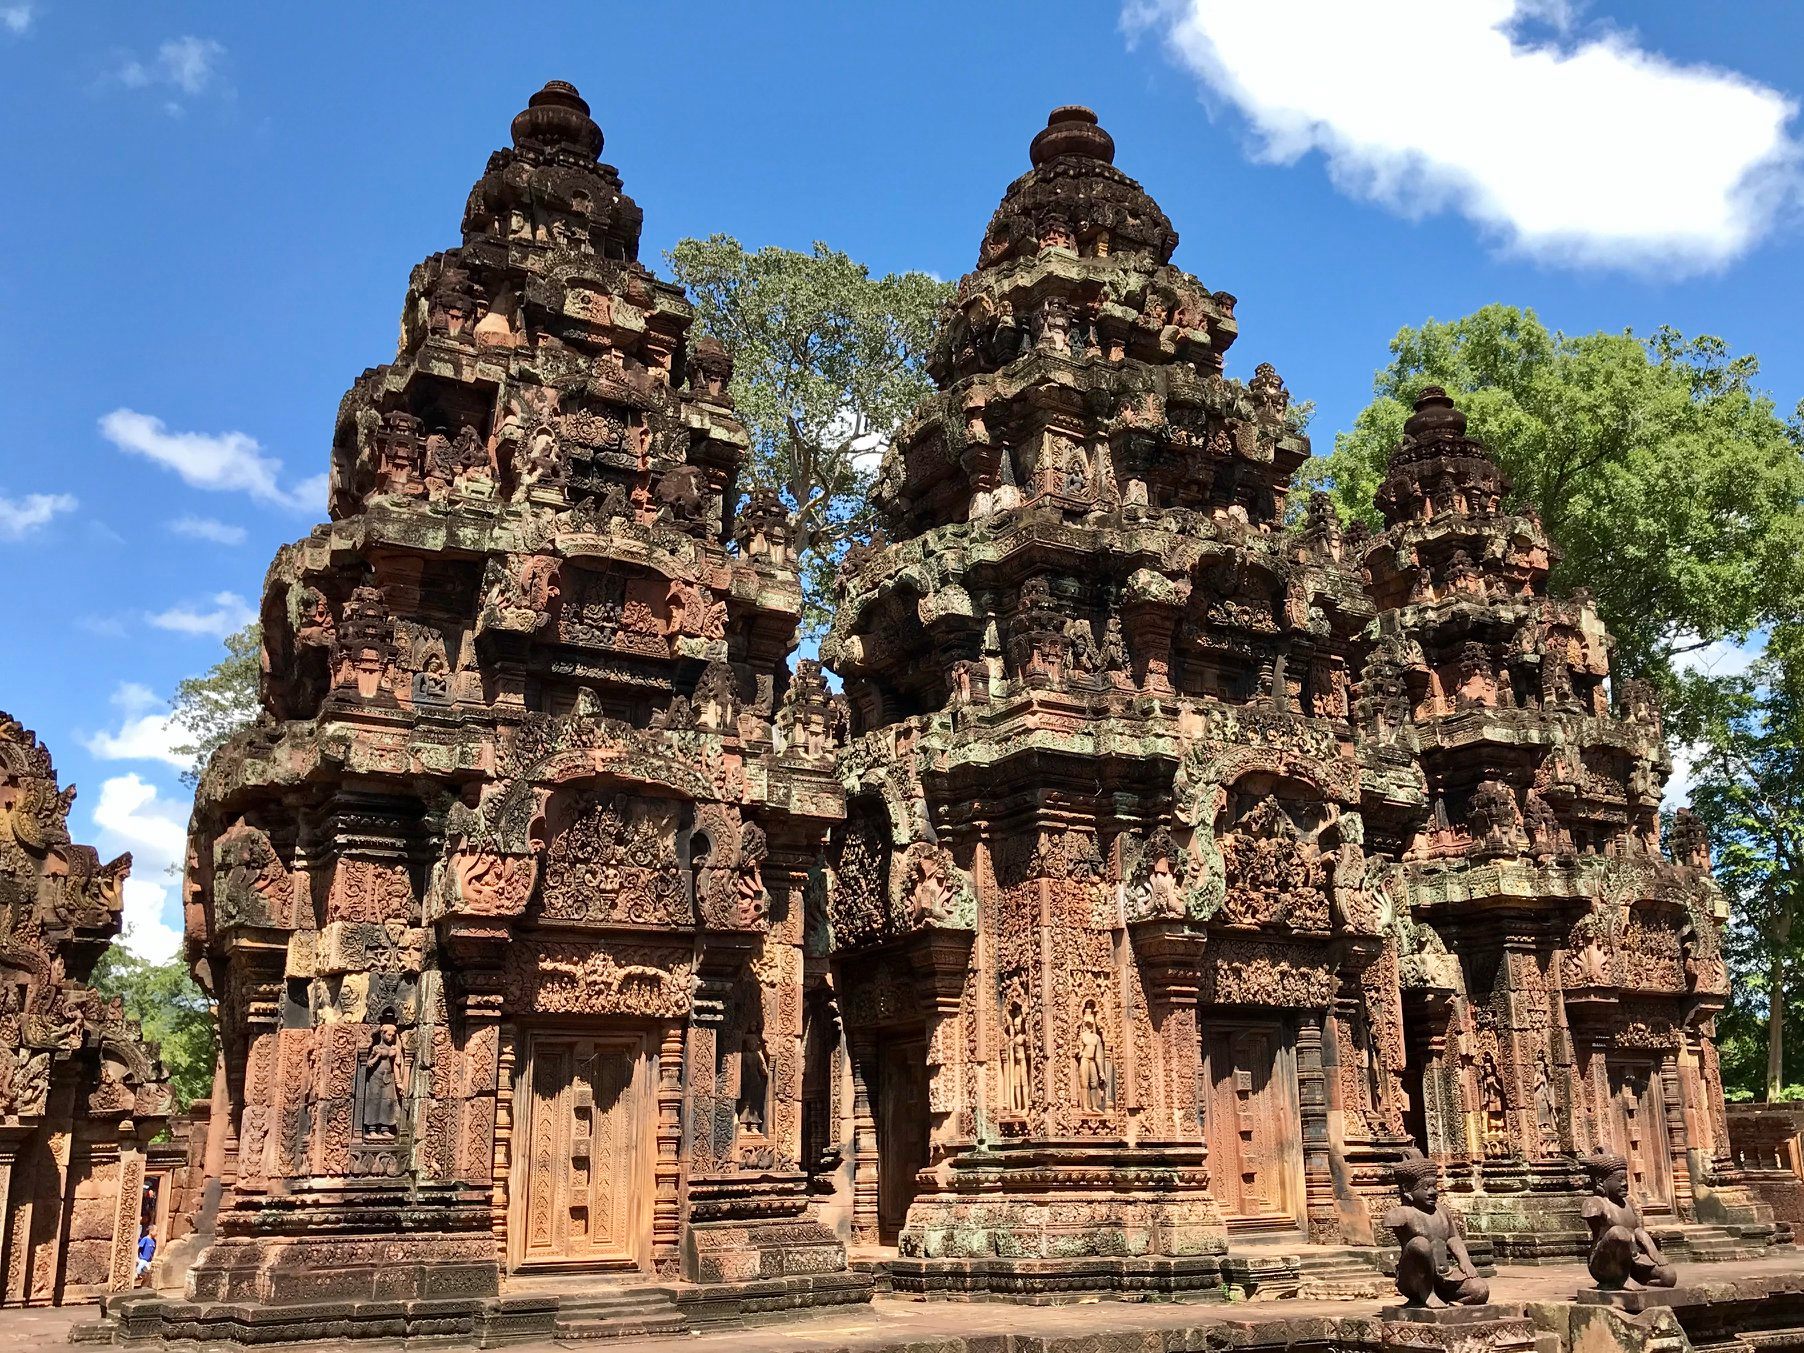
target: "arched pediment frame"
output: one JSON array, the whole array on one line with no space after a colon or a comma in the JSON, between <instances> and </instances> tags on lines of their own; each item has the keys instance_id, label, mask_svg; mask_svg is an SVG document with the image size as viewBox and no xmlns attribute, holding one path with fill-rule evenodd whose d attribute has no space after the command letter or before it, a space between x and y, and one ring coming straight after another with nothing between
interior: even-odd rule
<instances>
[{"instance_id":1,"label":"arched pediment frame","mask_svg":"<svg viewBox=\"0 0 1804 1353\"><path fill-rule=\"evenodd\" d=\"M1300 786L1324 804L1328 818L1315 830L1313 843L1324 855L1333 891L1332 905L1333 929L1345 933L1377 935L1381 923L1364 887L1363 823L1357 810L1360 786L1356 764L1329 761L1290 747L1240 745L1198 755L1194 750L1181 764L1176 787L1176 820L1190 830L1188 879L1183 894L1184 917L1196 923L1216 918L1226 899L1227 867L1218 838L1218 824L1233 788L1252 776Z\"/></svg>"}]
</instances>

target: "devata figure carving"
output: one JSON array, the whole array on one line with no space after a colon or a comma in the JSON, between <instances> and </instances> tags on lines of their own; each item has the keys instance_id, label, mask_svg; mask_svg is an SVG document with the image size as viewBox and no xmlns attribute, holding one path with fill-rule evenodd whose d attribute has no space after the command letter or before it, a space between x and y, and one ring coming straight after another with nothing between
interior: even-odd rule
<instances>
[{"instance_id":1,"label":"devata figure carving","mask_svg":"<svg viewBox=\"0 0 1804 1353\"><path fill-rule=\"evenodd\" d=\"M366 1139L396 1139L399 1135L402 1099L408 1091L407 1069L403 1060L395 1012L392 1007L384 1009L378 1029L373 1033L366 1053L362 1085L362 1112L363 1132Z\"/></svg>"},{"instance_id":2,"label":"devata figure carving","mask_svg":"<svg viewBox=\"0 0 1804 1353\"><path fill-rule=\"evenodd\" d=\"M1006 1026L1008 1046L1004 1070L1007 1107L1015 1115L1025 1114L1029 1106L1030 1064L1030 1044L1023 1001L1019 993L1010 995L1007 1009Z\"/></svg>"},{"instance_id":3,"label":"devata figure carving","mask_svg":"<svg viewBox=\"0 0 1804 1353\"><path fill-rule=\"evenodd\" d=\"M1397 1290L1408 1307L1427 1307L1433 1297L1451 1305L1484 1305L1489 1297L1488 1283L1478 1275L1465 1245L1462 1227L1457 1215L1438 1199L1438 1165L1422 1156L1410 1156L1396 1164L1394 1174L1401 1201L1386 1214L1384 1224L1393 1232L1401 1248L1396 1277Z\"/></svg>"},{"instance_id":4,"label":"devata figure carving","mask_svg":"<svg viewBox=\"0 0 1804 1353\"><path fill-rule=\"evenodd\" d=\"M1084 1110L1093 1113L1106 1112L1109 1107L1109 1071L1105 1043L1099 1027L1096 1003L1087 999L1082 1009L1078 1038L1077 1063L1080 1099Z\"/></svg>"},{"instance_id":5,"label":"devata figure carving","mask_svg":"<svg viewBox=\"0 0 1804 1353\"><path fill-rule=\"evenodd\" d=\"M1588 1268L1600 1291L1623 1290L1631 1279L1645 1287L1674 1287L1677 1270L1667 1262L1644 1225L1637 1207L1628 1198L1628 1162L1623 1156L1598 1149L1585 1163L1595 1195L1585 1201L1582 1211L1593 1239Z\"/></svg>"}]
</instances>

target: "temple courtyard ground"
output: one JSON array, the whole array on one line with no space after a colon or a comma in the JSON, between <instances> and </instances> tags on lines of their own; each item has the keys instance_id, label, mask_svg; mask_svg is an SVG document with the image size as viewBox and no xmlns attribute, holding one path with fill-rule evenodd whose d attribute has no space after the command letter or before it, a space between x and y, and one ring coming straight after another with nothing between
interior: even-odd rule
<instances>
[{"instance_id":1,"label":"temple courtyard ground","mask_svg":"<svg viewBox=\"0 0 1804 1353\"><path fill-rule=\"evenodd\" d=\"M1049 1306L915 1299L881 1294L868 1305L790 1314L744 1328L647 1336L556 1338L506 1346L523 1351L602 1347L616 1353L682 1348L758 1353L811 1353L833 1351L916 1353L1164 1353L1168 1350L1332 1346L1345 1340L1364 1342L1354 1322L1375 1321L1394 1298L1147 1302L1092 1300ZM1686 1266L1676 1300L1686 1305L1745 1300L1755 1293L1804 1295L1804 1253L1779 1258ZM1492 1283L1492 1304L1526 1310L1546 1334L1536 1343L1550 1349L1570 1344L1557 1336L1561 1318L1554 1308L1571 1307L1576 1291L1591 1284L1582 1264L1502 1268ZM0 1310L0 1351L63 1347L80 1327L96 1319L96 1306ZM410 1348L475 1348L470 1340L412 1340ZM353 1346L361 1353L403 1348L401 1341L361 1340ZM324 1341L302 1347L353 1347Z\"/></svg>"}]
</instances>

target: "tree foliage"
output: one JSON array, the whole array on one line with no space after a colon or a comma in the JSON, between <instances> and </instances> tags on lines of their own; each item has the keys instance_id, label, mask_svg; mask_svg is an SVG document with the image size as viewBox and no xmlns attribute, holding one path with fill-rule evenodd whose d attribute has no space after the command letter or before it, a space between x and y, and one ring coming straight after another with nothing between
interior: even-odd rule
<instances>
[{"instance_id":1,"label":"tree foliage","mask_svg":"<svg viewBox=\"0 0 1804 1353\"><path fill-rule=\"evenodd\" d=\"M868 490L882 444L930 387L923 363L938 307L951 287L917 271L873 278L865 266L819 242L806 254L770 246L750 253L728 235L714 235L704 240L684 239L668 254L675 276L690 292L703 331L719 340L735 360L731 391L752 439L751 486L777 488L796 517L796 547L801 564L809 630L822 627L832 573L847 544L869 535Z\"/></svg>"},{"instance_id":2,"label":"tree foliage","mask_svg":"<svg viewBox=\"0 0 1804 1353\"><path fill-rule=\"evenodd\" d=\"M259 682L261 663L261 626L253 622L224 639L226 654L204 674L182 680L172 701L173 723L187 733L192 740L175 748L177 752L194 757L193 768L183 773L183 780L191 787L198 782L199 772L213 752L239 729L253 723L259 711Z\"/></svg>"},{"instance_id":3,"label":"tree foliage","mask_svg":"<svg viewBox=\"0 0 1804 1353\"><path fill-rule=\"evenodd\" d=\"M1788 424L1754 383L1759 365L1752 355L1733 356L1721 338L1686 338L1664 326L1646 340L1627 332L1571 336L1547 330L1532 311L1491 304L1461 319L1401 329L1390 345L1392 360L1375 375L1375 397L1309 477L1333 492L1346 515L1373 519L1372 498L1418 392L1430 384L1445 386L1469 417L1471 432L1490 446L1514 482L1513 506L1535 506L1564 555L1553 576L1556 588L1589 587L1618 642L1618 671L1667 680L1671 657L1726 636L1738 637L1798 612L1804 595L1804 472L1797 419Z\"/></svg>"},{"instance_id":4,"label":"tree foliage","mask_svg":"<svg viewBox=\"0 0 1804 1353\"><path fill-rule=\"evenodd\" d=\"M129 1016L139 1021L147 1041L157 1044L179 1108L211 1094L217 1050L213 1011L210 1003L179 958L155 964L115 943L104 953L93 971L91 984L106 998L120 997Z\"/></svg>"},{"instance_id":5,"label":"tree foliage","mask_svg":"<svg viewBox=\"0 0 1804 1353\"><path fill-rule=\"evenodd\" d=\"M1756 1075L1751 1056L1733 1068L1746 1088L1759 1088L1767 1099L1778 1098L1785 1086L1802 1078L1797 1046L1786 1038L1787 1009L1804 994L1804 720L1804 627L1795 624L1779 627L1746 673L1728 677L1693 677L1690 700L1703 732L1693 750L1696 780L1690 798L1713 838L1715 874L1731 900L1732 918L1726 953L1734 978L1734 1006L1745 1024L1764 1023L1764 1054Z\"/></svg>"}]
</instances>

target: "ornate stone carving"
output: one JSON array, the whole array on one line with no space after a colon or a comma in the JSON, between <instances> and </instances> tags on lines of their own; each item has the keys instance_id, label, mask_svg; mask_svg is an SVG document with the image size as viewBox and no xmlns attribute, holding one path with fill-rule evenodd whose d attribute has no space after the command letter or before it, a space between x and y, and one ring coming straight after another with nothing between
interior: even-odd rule
<instances>
[{"instance_id":1,"label":"ornate stone carving","mask_svg":"<svg viewBox=\"0 0 1804 1353\"><path fill-rule=\"evenodd\" d=\"M596 789L583 794L572 804L568 825L553 838L547 850L540 908L548 918L658 926L678 926L692 923L692 905L681 873L675 867L679 809L673 800L639 798L614 789Z\"/></svg>"}]
</instances>

